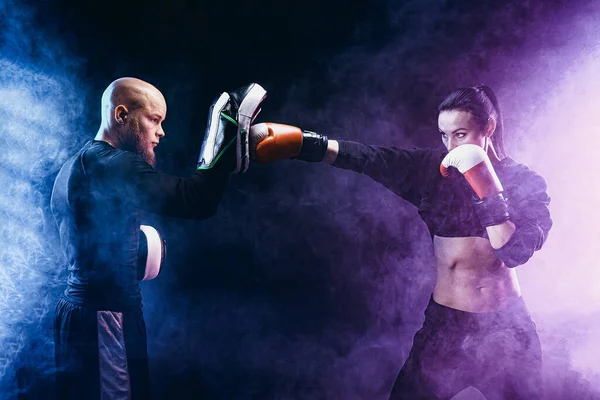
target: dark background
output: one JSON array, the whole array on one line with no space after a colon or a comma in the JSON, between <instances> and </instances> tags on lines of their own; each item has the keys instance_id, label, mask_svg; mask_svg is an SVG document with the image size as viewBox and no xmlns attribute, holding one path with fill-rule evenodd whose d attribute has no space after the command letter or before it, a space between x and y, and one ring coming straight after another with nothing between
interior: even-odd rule
<instances>
[{"instance_id":1,"label":"dark background","mask_svg":"<svg viewBox=\"0 0 600 400\"><path fill-rule=\"evenodd\" d=\"M60 150L35 182L45 200L62 159L95 134L99 124L100 94L113 79L130 75L149 81L164 92L168 105L165 139L157 151L160 170L179 175L190 175L199 152L211 100L220 93L256 81L269 92L258 120L295 124L336 138L399 146L439 146L435 107L452 88L486 83L498 91L507 126L521 126L528 114L543 106L553 85L571 65L573 55L594 44L597 34L576 34L578 26L595 27L598 4L591 1L278 1L55 1L3 2L3 54L19 65L55 77L65 90L49 101L60 105L59 117L69 128L61 132ZM148 217L169 241L168 262L157 280L142 283L155 398L226 399L385 399L407 354L433 287L435 275L429 236L415 209L366 177L324 165L287 161L271 165L253 165L247 174L232 177L217 216L202 222ZM52 352L49 329L53 296L59 294L64 271L58 255L47 258L52 284L46 284L48 314L27 329L27 347L19 353L6 379L13 379L23 398L49 398ZM596 398L597 392L582 373L570 369L566 350L557 345L546 376L552 399ZM507 139L509 152L528 136L515 128ZM44 226L50 245L56 240L51 222ZM37 80L26 78L26 84L34 88Z\"/></svg>"}]
</instances>

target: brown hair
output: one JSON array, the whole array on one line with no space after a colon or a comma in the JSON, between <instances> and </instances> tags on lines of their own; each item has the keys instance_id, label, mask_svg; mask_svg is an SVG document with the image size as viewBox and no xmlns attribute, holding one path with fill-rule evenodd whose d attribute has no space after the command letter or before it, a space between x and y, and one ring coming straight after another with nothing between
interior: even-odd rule
<instances>
[{"instance_id":1,"label":"brown hair","mask_svg":"<svg viewBox=\"0 0 600 400\"><path fill-rule=\"evenodd\" d=\"M495 150L499 158L501 159L507 156L504 147L503 137L504 131L502 116L496 96L492 89L485 85L481 85L474 87L458 88L454 90L442 101L438 107L438 112L456 110L461 110L470 112L478 125L483 129L488 124L490 116L496 120L496 128L491 138Z\"/></svg>"}]
</instances>

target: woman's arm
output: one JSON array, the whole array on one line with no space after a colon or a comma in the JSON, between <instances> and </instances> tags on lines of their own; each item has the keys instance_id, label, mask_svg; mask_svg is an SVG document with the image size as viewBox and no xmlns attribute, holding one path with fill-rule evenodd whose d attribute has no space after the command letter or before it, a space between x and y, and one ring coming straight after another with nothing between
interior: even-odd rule
<instances>
[{"instance_id":1,"label":"woman's arm","mask_svg":"<svg viewBox=\"0 0 600 400\"><path fill-rule=\"evenodd\" d=\"M523 264L531 258L534 252L541 249L547 238L552 225L552 221L549 210L550 197L548 196L546 183L542 177L526 167L518 165L519 173L509 177L503 177L507 187L506 194L510 219L500 225L487 227L487 230L491 244L498 258L502 260L508 267L515 267Z\"/></svg>"},{"instance_id":2,"label":"woman's arm","mask_svg":"<svg viewBox=\"0 0 600 400\"><path fill-rule=\"evenodd\" d=\"M368 145L358 142L343 140L337 140L327 151L324 158L328 161L333 160L331 165L337 168L350 170L367 176L384 186L396 194L412 202L417 201L422 188L433 179L439 177L439 165L444 153L423 149L403 149L390 146L382 146Z\"/></svg>"},{"instance_id":3,"label":"woman's arm","mask_svg":"<svg viewBox=\"0 0 600 400\"><path fill-rule=\"evenodd\" d=\"M292 158L312 162L324 162L338 168L351 170L368 176L380 183L396 194L413 202L421 186L429 181L431 177L439 175L439 164L442 158L441 154L431 150L407 149L400 149L395 147L366 145L362 143L343 140L329 140L327 136L314 132L306 131L294 126L272 123L263 123L252 126L250 133L250 150L252 159L260 163L272 162Z\"/></svg>"},{"instance_id":4,"label":"woman's arm","mask_svg":"<svg viewBox=\"0 0 600 400\"><path fill-rule=\"evenodd\" d=\"M326 152L322 161L323 162L327 164L332 164L336 161L338 154L339 148L339 144L337 140L329 140Z\"/></svg>"},{"instance_id":5,"label":"woman's arm","mask_svg":"<svg viewBox=\"0 0 600 400\"><path fill-rule=\"evenodd\" d=\"M510 220L508 220L498 225L490 226L486 227L486 228L490 243L493 249L498 249L505 245L510 239L516 230L515 224Z\"/></svg>"}]
</instances>

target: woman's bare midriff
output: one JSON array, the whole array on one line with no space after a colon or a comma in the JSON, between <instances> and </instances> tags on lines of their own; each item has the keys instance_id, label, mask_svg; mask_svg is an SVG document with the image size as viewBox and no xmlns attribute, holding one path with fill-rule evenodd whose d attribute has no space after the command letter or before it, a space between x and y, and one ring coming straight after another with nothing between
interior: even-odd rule
<instances>
[{"instance_id":1,"label":"woman's bare midriff","mask_svg":"<svg viewBox=\"0 0 600 400\"><path fill-rule=\"evenodd\" d=\"M488 239L477 237L442 237L434 236L433 242L435 258L437 263L437 280L432 299L438 303L452 308L469 312L490 312L498 310L511 300L520 296L520 289L515 270L506 267L495 255Z\"/></svg>"}]
</instances>

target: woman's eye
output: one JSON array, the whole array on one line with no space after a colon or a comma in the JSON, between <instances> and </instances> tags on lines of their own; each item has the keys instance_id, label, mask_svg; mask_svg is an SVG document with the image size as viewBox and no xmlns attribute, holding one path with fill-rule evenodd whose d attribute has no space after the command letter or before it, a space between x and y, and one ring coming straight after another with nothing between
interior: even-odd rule
<instances>
[{"instance_id":1,"label":"woman's eye","mask_svg":"<svg viewBox=\"0 0 600 400\"><path fill-rule=\"evenodd\" d=\"M459 138L463 138L465 135L465 133L458 133L455 135Z\"/></svg>"}]
</instances>

